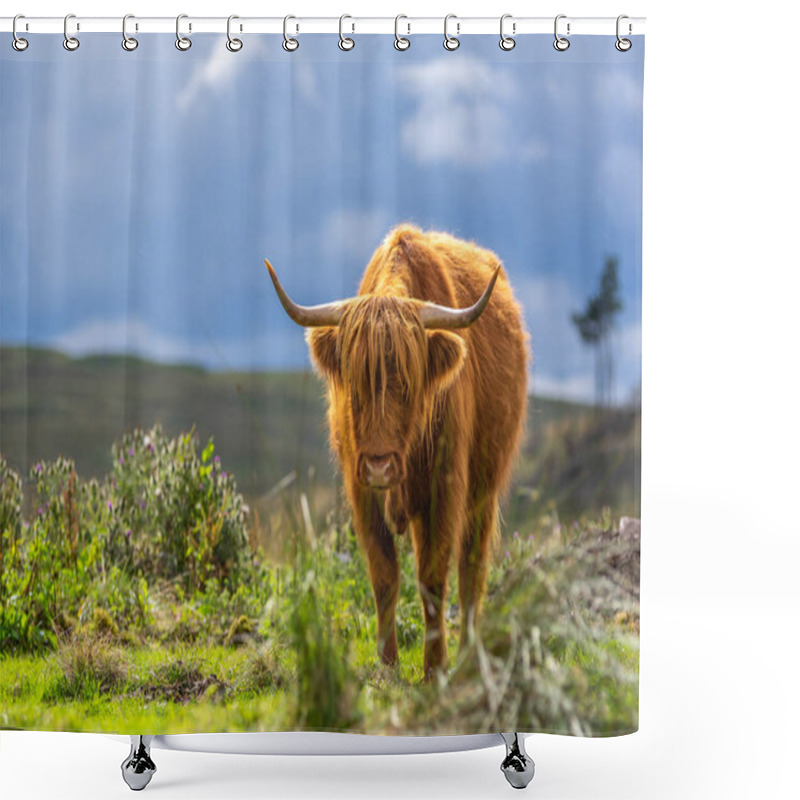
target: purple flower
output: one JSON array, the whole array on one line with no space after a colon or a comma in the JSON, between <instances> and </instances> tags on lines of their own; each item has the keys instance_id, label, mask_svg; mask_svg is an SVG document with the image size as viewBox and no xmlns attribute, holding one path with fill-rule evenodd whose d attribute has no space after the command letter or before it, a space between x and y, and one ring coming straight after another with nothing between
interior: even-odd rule
<instances>
[{"instance_id":1,"label":"purple flower","mask_svg":"<svg viewBox=\"0 0 800 800\"><path fill-rule=\"evenodd\" d=\"M504 556L506 559L510 558L510 552L508 551L506 551Z\"/></svg>"},{"instance_id":2,"label":"purple flower","mask_svg":"<svg viewBox=\"0 0 800 800\"><path fill-rule=\"evenodd\" d=\"M146 502L143 498L140 503L140 506L143 511L146 507Z\"/></svg>"},{"instance_id":3,"label":"purple flower","mask_svg":"<svg viewBox=\"0 0 800 800\"><path fill-rule=\"evenodd\" d=\"M107 506L109 510L113 510L113 503L112 501L108 501Z\"/></svg>"},{"instance_id":4,"label":"purple flower","mask_svg":"<svg viewBox=\"0 0 800 800\"><path fill-rule=\"evenodd\" d=\"M151 442L148 446L148 448L151 453L155 452L155 448L153 444Z\"/></svg>"},{"instance_id":5,"label":"purple flower","mask_svg":"<svg viewBox=\"0 0 800 800\"><path fill-rule=\"evenodd\" d=\"M131 536L131 530L129 529L127 529L125 533L125 537L129 540Z\"/></svg>"},{"instance_id":6,"label":"purple flower","mask_svg":"<svg viewBox=\"0 0 800 800\"><path fill-rule=\"evenodd\" d=\"M41 463L37 463L36 465L36 469L37 473L41 473L42 471L42 467Z\"/></svg>"},{"instance_id":7,"label":"purple flower","mask_svg":"<svg viewBox=\"0 0 800 800\"><path fill-rule=\"evenodd\" d=\"M520 539L519 538L519 532L515 530L513 534L513 538L516 540Z\"/></svg>"},{"instance_id":8,"label":"purple flower","mask_svg":"<svg viewBox=\"0 0 800 800\"><path fill-rule=\"evenodd\" d=\"M534 536L531 532L528 537L528 541L531 542L534 540Z\"/></svg>"},{"instance_id":9,"label":"purple flower","mask_svg":"<svg viewBox=\"0 0 800 800\"><path fill-rule=\"evenodd\" d=\"M133 446L131 446L128 453L131 457L132 456L135 454L135 450Z\"/></svg>"},{"instance_id":10,"label":"purple flower","mask_svg":"<svg viewBox=\"0 0 800 800\"><path fill-rule=\"evenodd\" d=\"M121 454L119 458L119 464L122 465L124 464L124 455Z\"/></svg>"},{"instance_id":11,"label":"purple flower","mask_svg":"<svg viewBox=\"0 0 800 800\"><path fill-rule=\"evenodd\" d=\"M99 572L102 573L103 573L104 569L103 565L101 563L99 566Z\"/></svg>"},{"instance_id":12,"label":"purple flower","mask_svg":"<svg viewBox=\"0 0 800 800\"><path fill-rule=\"evenodd\" d=\"M226 471L222 471L221 474L221 476L223 479L227 477L227 475Z\"/></svg>"},{"instance_id":13,"label":"purple flower","mask_svg":"<svg viewBox=\"0 0 800 800\"><path fill-rule=\"evenodd\" d=\"M42 507L38 508L38 515L41 516L44 514Z\"/></svg>"},{"instance_id":14,"label":"purple flower","mask_svg":"<svg viewBox=\"0 0 800 800\"><path fill-rule=\"evenodd\" d=\"M214 459L215 463L219 464L220 462L220 457L218 454Z\"/></svg>"}]
</instances>

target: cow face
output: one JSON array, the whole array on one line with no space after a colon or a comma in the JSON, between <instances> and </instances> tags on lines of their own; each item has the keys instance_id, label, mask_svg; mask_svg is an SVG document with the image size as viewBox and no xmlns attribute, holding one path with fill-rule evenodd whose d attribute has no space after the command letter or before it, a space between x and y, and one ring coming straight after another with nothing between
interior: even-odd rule
<instances>
[{"instance_id":1,"label":"cow face","mask_svg":"<svg viewBox=\"0 0 800 800\"><path fill-rule=\"evenodd\" d=\"M309 331L308 340L314 364L332 385L340 405L339 423L347 429L339 432L352 447L357 480L364 486L376 490L388 490L405 479L408 450L421 435L430 417L431 404L437 393L448 387L457 376L464 362L466 349L463 337L446 331L425 329L420 319L418 303L400 298L368 295L356 299L346 307L336 328L314 328Z\"/></svg>"}]
</instances>

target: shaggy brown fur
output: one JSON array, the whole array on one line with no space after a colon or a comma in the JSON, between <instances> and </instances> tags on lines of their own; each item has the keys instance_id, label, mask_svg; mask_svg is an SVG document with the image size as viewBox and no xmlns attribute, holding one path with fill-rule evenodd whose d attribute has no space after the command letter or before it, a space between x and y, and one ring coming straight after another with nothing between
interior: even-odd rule
<instances>
[{"instance_id":1,"label":"shaggy brown fur","mask_svg":"<svg viewBox=\"0 0 800 800\"><path fill-rule=\"evenodd\" d=\"M444 618L448 568L454 556L458 563L462 646L476 618L485 588L491 544L498 534L498 497L507 484L525 419L528 347L520 312L503 269L484 313L471 327L457 331L425 330L419 320L419 300L460 309L472 305L483 292L499 262L494 253L443 233L423 232L409 224L394 228L373 255L362 279L358 298L348 306L338 327L314 328L307 331L312 358L330 386L328 417L332 446L341 464L347 495L353 509L356 532L367 557L378 617L378 653L386 664L396 664L398 653L394 619L401 577L393 537L411 529L426 627L424 666L426 676L447 664ZM364 478L375 463L380 464L386 485L372 486Z\"/></svg>"}]
</instances>

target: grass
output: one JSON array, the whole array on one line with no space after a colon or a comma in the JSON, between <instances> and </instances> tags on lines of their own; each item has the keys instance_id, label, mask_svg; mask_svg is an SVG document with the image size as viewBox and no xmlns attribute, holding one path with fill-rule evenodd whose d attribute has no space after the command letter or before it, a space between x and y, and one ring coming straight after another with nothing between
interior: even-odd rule
<instances>
[{"instance_id":1,"label":"grass","mask_svg":"<svg viewBox=\"0 0 800 800\"><path fill-rule=\"evenodd\" d=\"M494 556L482 622L468 648L458 654L459 620L455 575L447 599L447 636L452 668L430 684L422 683L424 628L409 537L397 539L402 575L398 614L399 667L387 670L376 658L376 619L367 571L326 453L320 384L309 374L234 375L155 365L128 358L71 360L54 352L1 348L0 447L10 466L0 463L0 595L8 649L0 653L0 727L55 730L170 733L211 731L346 730L373 733L446 734L522 729L596 735L633 731L638 726L639 525L621 523L621 515L638 516L638 411L621 409L599 413L579 405L531 399L528 429L504 515L504 538ZM10 467L64 452L74 457L33 469L23 482ZM156 418L165 425L164 439L130 430L119 444L119 431ZM190 436L168 437L195 424L196 439L215 438L198 454ZM163 508L152 466L172 489ZM98 407L99 398L126 398L120 407ZM244 505L238 491L249 485L254 493ZM107 450L117 440L111 473Z\"/></svg>"}]
</instances>

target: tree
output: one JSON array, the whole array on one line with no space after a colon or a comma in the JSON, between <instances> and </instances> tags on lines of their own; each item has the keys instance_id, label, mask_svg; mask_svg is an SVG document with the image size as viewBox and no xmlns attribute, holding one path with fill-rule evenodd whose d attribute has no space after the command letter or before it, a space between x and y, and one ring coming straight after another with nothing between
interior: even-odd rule
<instances>
[{"instance_id":1,"label":"tree","mask_svg":"<svg viewBox=\"0 0 800 800\"><path fill-rule=\"evenodd\" d=\"M622 303L619 293L618 268L618 259L612 256L606 258L604 269L600 281L600 286L597 294L588 298L585 309L582 313L574 312L571 317L584 343L595 348L595 404L600 407L612 405L613 399L613 355L611 347L610 336L614 323L614 317L622 308Z\"/></svg>"}]
</instances>

